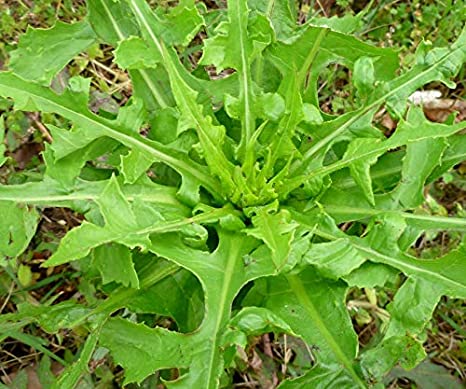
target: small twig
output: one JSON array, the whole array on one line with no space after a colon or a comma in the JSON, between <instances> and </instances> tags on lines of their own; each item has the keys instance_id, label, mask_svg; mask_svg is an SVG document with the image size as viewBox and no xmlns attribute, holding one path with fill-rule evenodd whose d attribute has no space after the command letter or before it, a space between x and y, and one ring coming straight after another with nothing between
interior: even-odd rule
<instances>
[{"instance_id":1,"label":"small twig","mask_svg":"<svg viewBox=\"0 0 466 389\"><path fill-rule=\"evenodd\" d=\"M112 89L111 89L109 93L112 94L113 94L120 91L121 90L125 89L126 87L131 86L131 80L127 80L122 83L117 85Z\"/></svg>"},{"instance_id":2,"label":"small twig","mask_svg":"<svg viewBox=\"0 0 466 389\"><path fill-rule=\"evenodd\" d=\"M41 216L41 217L49 223L53 223L51 219L47 217L43 212Z\"/></svg>"},{"instance_id":3,"label":"small twig","mask_svg":"<svg viewBox=\"0 0 466 389\"><path fill-rule=\"evenodd\" d=\"M31 7L32 9L32 6L29 1L24 0L23 2L23 0L19 0L20 5L21 5L25 8L29 10Z\"/></svg>"},{"instance_id":4,"label":"small twig","mask_svg":"<svg viewBox=\"0 0 466 389\"><path fill-rule=\"evenodd\" d=\"M25 360L22 360L10 352L4 349L1 351L7 355L12 358L12 359L6 362L5 364L8 363L15 361L21 365L23 365L24 361Z\"/></svg>"},{"instance_id":5,"label":"small twig","mask_svg":"<svg viewBox=\"0 0 466 389\"><path fill-rule=\"evenodd\" d=\"M58 15L61 7L62 5L62 0L59 0L57 5L56 7L55 18L59 19L58 18Z\"/></svg>"},{"instance_id":6,"label":"small twig","mask_svg":"<svg viewBox=\"0 0 466 389\"><path fill-rule=\"evenodd\" d=\"M12 380L11 379L2 366L0 366L0 370L2 371L4 378L4 382L7 384L11 384L12 382Z\"/></svg>"},{"instance_id":7,"label":"small twig","mask_svg":"<svg viewBox=\"0 0 466 389\"><path fill-rule=\"evenodd\" d=\"M45 126L41 121L41 119L39 115L39 113L31 113L29 116L31 120L33 120L34 123L37 128L41 133L43 137L48 143L52 143L53 139L47 128Z\"/></svg>"},{"instance_id":8,"label":"small twig","mask_svg":"<svg viewBox=\"0 0 466 389\"><path fill-rule=\"evenodd\" d=\"M4 302L0 308L0 314L6 306L9 300L10 299L14 289L15 284L16 283L12 282L7 295Z\"/></svg>"},{"instance_id":9,"label":"small twig","mask_svg":"<svg viewBox=\"0 0 466 389\"><path fill-rule=\"evenodd\" d=\"M120 76L119 75L118 73L109 67L103 64L98 61L94 60L89 61L94 65L99 67L116 77Z\"/></svg>"},{"instance_id":10,"label":"small twig","mask_svg":"<svg viewBox=\"0 0 466 389\"><path fill-rule=\"evenodd\" d=\"M371 310L380 315L379 317L382 316L385 318L389 318L390 316L388 312L382 308L376 305L371 304L370 302L358 300L350 300L347 304L347 309L352 310L352 309L357 310L358 308L362 308Z\"/></svg>"},{"instance_id":11,"label":"small twig","mask_svg":"<svg viewBox=\"0 0 466 389\"><path fill-rule=\"evenodd\" d=\"M320 9L326 18L327 16L328 18L328 15L325 9L319 0L316 0L316 2Z\"/></svg>"},{"instance_id":12,"label":"small twig","mask_svg":"<svg viewBox=\"0 0 466 389\"><path fill-rule=\"evenodd\" d=\"M264 334L263 337L264 354L272 358L273 358L273 353L270 338L268 334Z\"/></svg>"}]
</instances>

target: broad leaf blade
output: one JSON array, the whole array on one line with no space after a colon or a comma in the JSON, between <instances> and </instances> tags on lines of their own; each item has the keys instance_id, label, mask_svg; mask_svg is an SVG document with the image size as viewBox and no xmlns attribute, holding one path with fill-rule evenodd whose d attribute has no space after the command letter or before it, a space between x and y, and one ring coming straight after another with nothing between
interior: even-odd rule
<instances>
[{"instance_id":1,"label":"broad leaf blade","mask_svg":"<svg viewBox=\"0 0 466 389\"><path fill-rule=\"evenodd\" d=\"M84 21L71 24L57 22L51 29L35 29L29 28L26 34L22 35L19 41L17 49L12 52L9 67L16 74L25 79L38 82L49 86L54 76L61 70L76 56L85 50L95 42L96 37L88 22Z\"/></svg>"},{"instance_id":2,"label":"broad leaf blade","mask_svg":"<svg viewBox=\"0 0 466 389\"><path fill-rule=\"evenodd\" d=\"M14 258L22 253L27 248L29 243L34 236L39 218L38 214L34 209L30 209L26 206L21 206L9 201L0 201L0 213L2 216L2 221L0 224L0 265L5 265L5 259Z\"/></svg>"}]
</instances>

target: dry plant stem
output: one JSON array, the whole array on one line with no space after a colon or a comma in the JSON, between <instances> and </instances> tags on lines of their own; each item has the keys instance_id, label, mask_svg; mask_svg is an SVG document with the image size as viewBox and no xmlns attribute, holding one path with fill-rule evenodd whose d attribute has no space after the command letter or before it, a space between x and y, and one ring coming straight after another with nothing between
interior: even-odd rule
<instances>
[{"instance_id":1,"label":"dry plant stem","mask_svg":"<svg viewBox=\"0 0 466 389\"><path fill-rule=\"evenodd\" d=\"M16 283L12 282L8 290L8 293L1 307L0 308L0 315L8 303L10 299L14 289Z\"/></svg>"},{"instance_id":2,"label":"dry plant stem","mask_svg":"<svg viewBox=\"0 0 466 389\"><path fill-rule=\"evenodd\" d=\"M39 113L30 113L29 116L33 122L35 126L40 132L45 141L49 142L47 143L52 143L53 139L50 133L43 123L42 124L41 118Z\"/></svg>"}]
</instances>

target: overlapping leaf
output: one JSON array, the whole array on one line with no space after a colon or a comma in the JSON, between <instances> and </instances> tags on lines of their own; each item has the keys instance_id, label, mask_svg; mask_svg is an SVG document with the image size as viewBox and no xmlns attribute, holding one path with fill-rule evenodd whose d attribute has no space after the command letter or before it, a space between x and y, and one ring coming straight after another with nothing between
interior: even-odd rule
<instances>
[{"instance_id":1,"label":"overlapping leaf","mask_svg":"<svg viewBox=\"0 0 466 389\"><path fill-rule=\"evenodd\" d=\"M166 218L167 214L161 215L154 207L136 198L131 204L122 192L116 179L112 177L103 191L96 200L102 216L103 226L96 224L85 222L71 231L62 241L59 248L45 264L47 266L53 266L85 257L92 249L108 243L115 242L134 248L139 247L146 250L150 244L149 234L159 232L166 232L180 229L184 226L188 227L199 218L209 220L208 214L198 216L193 219L184 219L170 220ZM211 212L213 221L224 215L228 215L229 211L215 210Z\"/></svg>"},{"instance_id":2,"label":"overlapping leaf","mask_svg":"<svg viewBox=\"0 0 466 389\"><path fill-rule=\"evenodd\" d=\"M36 210L23 205L21 206L12 201L0 201L0 213L2 216L2 222L0 225L0 266L6 265L6 260L14 258L24 251L33 237L36 229L39 216Z\"/></svg>"},{"instance_id":3,"label":"overlapping leaf","mask_svg":"<svg viewBox=\"0 0 466 389\"><path fill-rule=\"evenodd\" d=\"M205 293L206 314L200 328L189 336L185 336L159 329L151 329L119 320L112 321L104 329L103 342L114 354L117 362L122 364L127 370L127 382L140 381L153 370L169 367L189 367L189 372L176 381L168 383L169 387L188 387L197 386L209 388L217 388L224 362L221 350L226 345L223 337L230 319L231 305L235 296L246 282L266 274L273 274L276 268L269 257L253 250L258 242L251 238L246 238L240 234L220 230L220 242L218 248L211 254L189 248L183 244L175 233L153 238L150 250L161 256L169 259L194 273L201 282ZM155 359L143 357L145 346L136 346L148 343L157 350L162 344L179 351L162 355ZM129 354L120 340L134 333L135 344L133 351ZM244 258L247 254L255 259L251 262L245 263Z\"/></svg>"},{"instance_id":4,"label":"overlapping leaf","mask_svg":"<svg viewBox=\"0 0 466 389\"><path fill-rule=\"evenodd\" d=\"M324 371L324 376L329 376L336 379L345 387L365 387L362 379L353 367L353 360L356 356L358 347L356 335L352 327L350 319L344 303L346 292L346 284L339 282L329 281L317 275L311 267L295 275L267 278L266 283L259 284L257 292L253 290L251 294L258 293L264 295L262 304L276 314L290 326L296 334L300 335L308 344L313 346L317 364L303 379L297 380L296 384L304 382L314 382L315 384L325 382L325 378L320 377ZM257 298L252 300L257 304ZM283 385L288 387L291 383Z\"/></svg>"},{"instance_id":5,"label":"overlapping leaf","mask_svg":"<svg viewBox=\"0 0 466 389\"><path fill-rule=\"evenodd\" d=\"M69 61L92 45L96 39L95 33L87 21L71 24L66 24L58 21L55 26L50 29L35 29L29 28L26 34L21 37L17 49L11 53L11 57L9 67L18 75L25 79L49 85L56 74L65 67Z\"/></svg>"},{"instance_id":6,"label":"overlapping leaf","mask_svg":"<svg viewBox=\"0 0 466 389\"><path fill-rule=\"evenodd\" d=\"M49 89L35 84L31 84L11 73L0 73L1 96L14 98L18 109L40 109L44 111L57 113L72 121L78 126L75 130L68 133L62 131L61 134L65 139L59 144L66 149L60 156L64 156L85 146L95 139L105 136L115 139L129 147L142 150L151 159L165 162L183 175L186 171L185 184L196 193L195 187L199 184L199 177L209 183L205 186L214 187L218 185L206 173L204 168L178 151L169 148L154 141L149 140L138 135L138 128L132 127L135 123L130 127L125 126L128 122L122 118L122 121L113 122L93 114L88 110L87 105L88 95L82 92L65 91L62 95L58 95ZM125 111L131 113L130 117L140 111L134 109ZM192 196L197 195L193 192Z\"/></svg>"},{"instance_id":7,"label":"overlapping leaf","mask_svg":"<svg viewBox=\"0 0 466 389\"><path fill-rule=\"evenodd\" d=\"M295 175L305 171L312 162L312 158L342 135L351 130L357 133L367 126L378 107L385 102L401 117L406 110L408 97L418 89L426 84L435 80L440 80L451 86L449 81L459 70L466 59L466 31L459 38L450 48L440 49L428 56L428 60L423 57L420 64L396 79L385 78L389 75L381 73L382 87L375 89L366 103L364 107L324 123L312 134L319 140L305 152L302 161L296 162L295 167L292 171ZM297 181L302 183L305 179Z\"/></svg>"}]
</instances>

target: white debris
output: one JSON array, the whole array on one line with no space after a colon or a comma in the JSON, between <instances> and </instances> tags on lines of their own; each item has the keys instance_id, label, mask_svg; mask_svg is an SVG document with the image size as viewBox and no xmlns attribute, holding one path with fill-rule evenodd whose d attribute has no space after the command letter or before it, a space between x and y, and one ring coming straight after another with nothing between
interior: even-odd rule
<instances>
[{"instance_id":1,"label":"white debris","mask_svg":"<svg viewBox=\"0 0 466 389\"><path fill-rule=\"evenodd\" d=\"M434 101L438 99L442 96L441 92L437 90L427 90L423 91L416 91L407 99L416 105L423 105L428 103L432 103Z\"/></svg>"}]
</instances>

